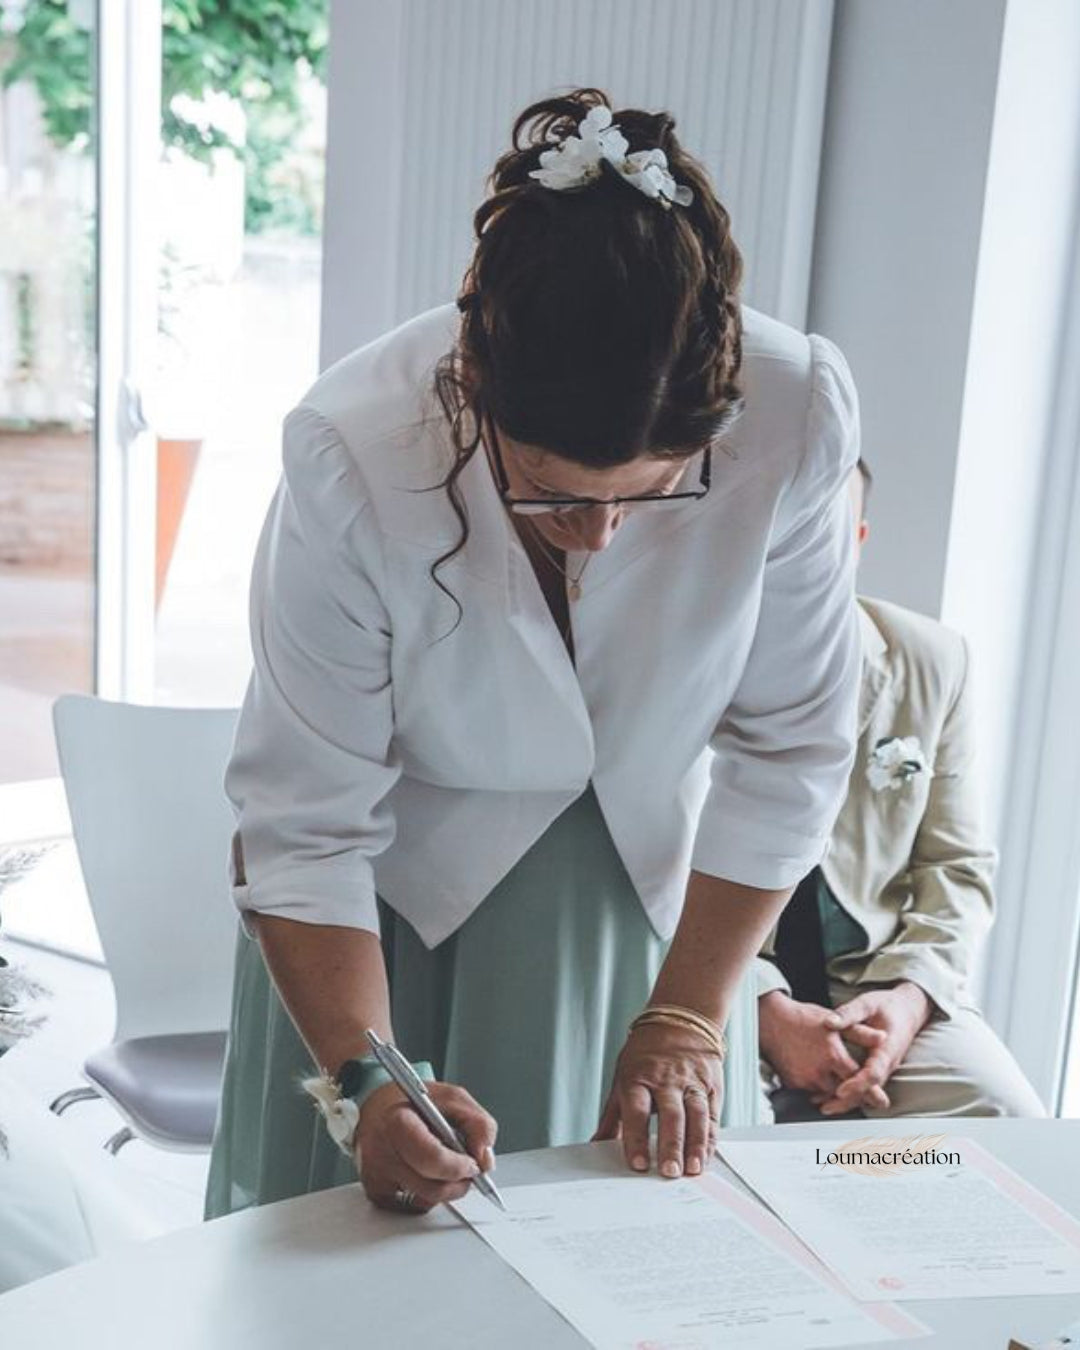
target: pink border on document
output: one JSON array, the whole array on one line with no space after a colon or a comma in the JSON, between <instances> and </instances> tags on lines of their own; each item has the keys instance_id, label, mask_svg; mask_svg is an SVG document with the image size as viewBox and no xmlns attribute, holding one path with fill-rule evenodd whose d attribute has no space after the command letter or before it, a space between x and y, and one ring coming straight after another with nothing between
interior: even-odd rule
<instances>
[{"instance_id":1,"label":"pink border on document","mask_svg":"<svg viewBox=\"0 0 1080 1350\"><path fill-rule=\"evenodd\" d=\"M747 1199L734 1186L717 1176L705 1174L693 1179L698 1185L736 1214L761 1237L781 1249L806 1271L848 1300L853 1302L851 1291L780 1222L760 1205ZM901 1336L915 1337L929 1335L931 1328L911 1316L894 1303L858 1301L858 1307L876 1320L882 1328Z\"/></svg>"},{"instance_id":2,"label":"pink border on document","mask_svg":"<svg viewBox=\"0 0 1080 1350\"><path fill-rule=\"evenodd\" d=\"M979 1169L997 1184L1007 1194L1075 1248L1080 1249L1080 1224L1074 1217L975 1141L965 1136L957 1136L955 1141L962 1145L965 1152L970 1150Z\"/></svg>"}]
</instances>

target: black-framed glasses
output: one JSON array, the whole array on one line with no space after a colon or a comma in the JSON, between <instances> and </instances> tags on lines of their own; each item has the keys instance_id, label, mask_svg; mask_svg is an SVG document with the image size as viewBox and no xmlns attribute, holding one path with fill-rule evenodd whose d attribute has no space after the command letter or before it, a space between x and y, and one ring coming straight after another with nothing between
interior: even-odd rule
<instances>
[{"instance_id":1,"label":"black-framed glasses","mask_svg":"<svg viewBox=\"0 0 1080 1350\"><path fill-rule=\"evenodd\" d=\"M496 472L497 487L504 503L513 514L528 516L551 513L562 514L608 506L635 506L648 503L655 508L680 505L684 501L701 499L708 493L711 482L711 444L705 447L702 458L698 488L686 491L653 493L609 498L574 497L517 498L510 496L510 486L501 455L497 435L491 434L489 438Z\"/></svg>"}]
</instances>

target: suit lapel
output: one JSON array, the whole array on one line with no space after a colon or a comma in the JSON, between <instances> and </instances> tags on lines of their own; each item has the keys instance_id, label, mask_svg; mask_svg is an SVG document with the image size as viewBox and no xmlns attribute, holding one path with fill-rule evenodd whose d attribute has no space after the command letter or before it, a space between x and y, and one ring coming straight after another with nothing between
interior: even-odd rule
<instances>
[{"instance_id":1,"label":"suit lapel","mask_svg":"<svg viewBox=\"0 0 1080 1350\"><path fill-rule=\"evenodd\" d=\"M838 816L822 868L827 884L844 909L858 920L857 878L864 874L867 864L867 849L875 846L866 836L864 819L865 795L869 790L865 776L866 758L872 750L867 733L873 722L878 719L878 730L889 725L893 714L891 708L895 691L893 678L887 657L887 642L861 598L857 605L862 655L862 671L859 700L858 727L859 744L848 787L848 794Z\"/></svg>"}]
</instances>

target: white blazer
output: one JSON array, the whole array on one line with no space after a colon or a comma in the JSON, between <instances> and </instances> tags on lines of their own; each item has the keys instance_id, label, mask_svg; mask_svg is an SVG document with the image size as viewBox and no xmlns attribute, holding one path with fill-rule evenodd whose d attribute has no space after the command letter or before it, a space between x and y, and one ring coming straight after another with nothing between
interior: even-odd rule
<instances>
[{"instance_id":1,"label":"white blazer","mask_svg":"<svg viewBox=\"0 0 1080 1350\"><path fill-rule=\"evenodd\" d=\"M459 479L471 526L465 548L437 572L462 610L433 582L430 566L459 539L458 522L439 483L452 461L448 430L432 394L432 370L455 337L458 313L450 304L424 314L328 368L284 422L284 475L268 514L254 562L251 608L254 665L225 782L237 813L231 877L237 908L378 932L377 893L433 946L455 931L562 811L592 783L617 848L657 934L670 937L679 917L690 868L767 890L792 886L823 857L845 790L854 745L859 666L852 528L845 481L858 456L858 403L845 361L834 345L744 309L744 414L713 452L712 488L702 500L632 513L589 566L581 599L571 605L575 659L572 663L480 451ZM697 482L697 457L685 481Z\"/></svg>"}]
</instances>

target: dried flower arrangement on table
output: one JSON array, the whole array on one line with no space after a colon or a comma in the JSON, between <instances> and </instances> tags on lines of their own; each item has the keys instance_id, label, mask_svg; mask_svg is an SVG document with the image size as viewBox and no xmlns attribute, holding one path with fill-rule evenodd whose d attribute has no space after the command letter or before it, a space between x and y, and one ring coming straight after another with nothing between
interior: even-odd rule
<instances>
[{"instance_id":1,"label":"dried flower arrangement on table","mask_svg":"<svg viewBox=\"0 0 1080 1350\"><path fill-rule=\"evenodd\" d=\"M0 955L0 1057L17 1043L32 1034L45 1020L45 1014L30 1015L26 1005L46 996L49 992L45 987ZM0 899L7 887L26 876L49 850L51 845L29 848L17 848L0 851ZM7 1141L0 1121L0 1154L7 1154Z\"/></svg>"}]
</instances>

